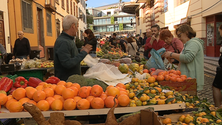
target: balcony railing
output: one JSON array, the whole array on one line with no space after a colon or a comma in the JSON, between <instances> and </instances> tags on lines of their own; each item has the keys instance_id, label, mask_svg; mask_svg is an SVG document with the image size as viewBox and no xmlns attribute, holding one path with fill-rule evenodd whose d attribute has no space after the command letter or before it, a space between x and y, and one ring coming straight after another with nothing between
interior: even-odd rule
<instances>
[{"instance_id":1,"label":"balcony railing","mask_svg":"<svg viewBox=\"0 0 222 125\"><path fill-rule=\"evenodd\" d=\"M55 0L46 0L45 3L45 8L53 12L57 11L56 10L55 5Z\"/></svg>"}]
</instances>

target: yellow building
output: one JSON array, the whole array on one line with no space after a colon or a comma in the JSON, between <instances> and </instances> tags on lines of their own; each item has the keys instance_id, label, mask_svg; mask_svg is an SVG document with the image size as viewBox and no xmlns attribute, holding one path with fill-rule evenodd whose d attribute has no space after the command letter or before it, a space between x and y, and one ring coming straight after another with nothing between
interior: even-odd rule
<instances>
[{"instance_id":1,"label":"yellow building","mask_svg":"<svg viewBox=\"0 0 222 125\"><path fill-rule=\"evenodd\" d=\"M47 48L53 47L56 39L57 37L56 31L55 14L55 4L54 0L8 0L9 21L10 29L10 39L12 47L13 49L15 41L18 37L17 32L19 31L23 31L24 33L24 37L28 38L30 42L31 50L41 50L40 57L47 57Z\"/></svg>"}]
</instances>

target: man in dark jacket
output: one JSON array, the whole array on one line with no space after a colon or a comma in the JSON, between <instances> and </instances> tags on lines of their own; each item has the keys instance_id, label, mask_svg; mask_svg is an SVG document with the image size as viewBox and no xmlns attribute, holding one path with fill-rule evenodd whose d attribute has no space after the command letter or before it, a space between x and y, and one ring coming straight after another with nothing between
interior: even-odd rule
<instances>
[{"instance_id":1,"label":"man in dark jacket","mask_svg":"<svg viewBox=\"0 0 222 125\"><path fill-rule=\"evenodd\" d=\"M14 46L13 53L13 57L11 58L15 59L13 58L17 58L24 59L22 58L29 59L30 52L31 48L30 50L30 44L28 39L24 37L24 35L23 31L18 31L18 35L19 37L20 38L16 39Z\"/></svg>"},{"instance_id":2,"label":"man in dark jacket","mask_svg":"<svg viewBox=\"0 0 222 125\"><path fill-rule=\"evenodd\" d=\"M81 51L79 53L74 41L74 37L76 36L76 32L78 31L77 25L78 27L78 19L72 15L68 15L64 17L62 25L63 26L63 30L59 37L57 39L54 46L54 62L55 76L65 81L67 80L69 76L76 74L81 74L81 70L80 63L85 57L92 49L92 46L88 44L82 47Z\"/></svg>"}]
</instances>

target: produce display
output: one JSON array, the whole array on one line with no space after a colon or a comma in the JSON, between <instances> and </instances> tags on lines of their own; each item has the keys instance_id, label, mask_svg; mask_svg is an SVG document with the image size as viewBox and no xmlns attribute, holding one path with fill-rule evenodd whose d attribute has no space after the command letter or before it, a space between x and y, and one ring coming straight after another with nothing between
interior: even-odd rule
<instances>
[{"instance_id":1,"label":"produce display","mask_svg":"<svg viewBox=\"0 0 222 125\"><path fill-rule=\"evenodd\" d=\"M54 63L51 61L41 61L41 60L36 58L36 59L25 61L23 61L22 66L23 69L40 68L49 68L54 67Z\"/></svg>"}]
</instances>

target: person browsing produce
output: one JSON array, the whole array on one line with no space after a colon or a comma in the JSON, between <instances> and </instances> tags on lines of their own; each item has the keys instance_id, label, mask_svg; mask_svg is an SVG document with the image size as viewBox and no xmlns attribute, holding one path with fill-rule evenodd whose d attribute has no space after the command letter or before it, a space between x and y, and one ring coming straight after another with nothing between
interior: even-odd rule
<instances>
[{"instance_id":1,"label":"person browsing produce","mask_svg":"<svg viewBox=\"0 0 222 125\"><path fill-rule=\"evenodd\" d=\"M92 30L88 29L87 28L83 34L85 41L84 45L89 44L93 46L93 47L90 53L93 52L97 51L96 50L97 44L96 36L95 38L93 31L92 33Z\"/></svg>"},{"instance_id":2,"label":"person browsing produce","mask_svg":"<svg viewBox=\"0 0 222 125\"><path fill-rule=\"evenodd\" d=\"M173 58L179 61L179 65L178 68L181 72L181 74L188 76L186 77L196 78L197 85L197 89L198 91L203 89L204 83L204 54L203 49L204 41L198 38L196 38L196 33L193 29L193 28L187 25L181 25L176 29L176 33L179 39L183 42L184 46L184 49L183 49L181 54L169 51L165 52L164 54L165 58Z\"/></svg>"},{"instance_id":3,"label":"person browsing produce","mask_svg":"<svg viewBox=\"0 0 222 125\"><path fill-rule=\"evenodd\" d=\"M74 37L76 36L78 29L78 20L75 16L71 15L68 15L63 18L63 20L62 24L63 30L61 34L60 34L55 43L54 48L54 60L55 76L62 80L66 81L68 78L70 76L74 74L81 74L81 70L80 63L85 57L92 49L92 45L87 44L81 48L80 53L79 53L74 41Z\"/></svg>"}]
</instances>

